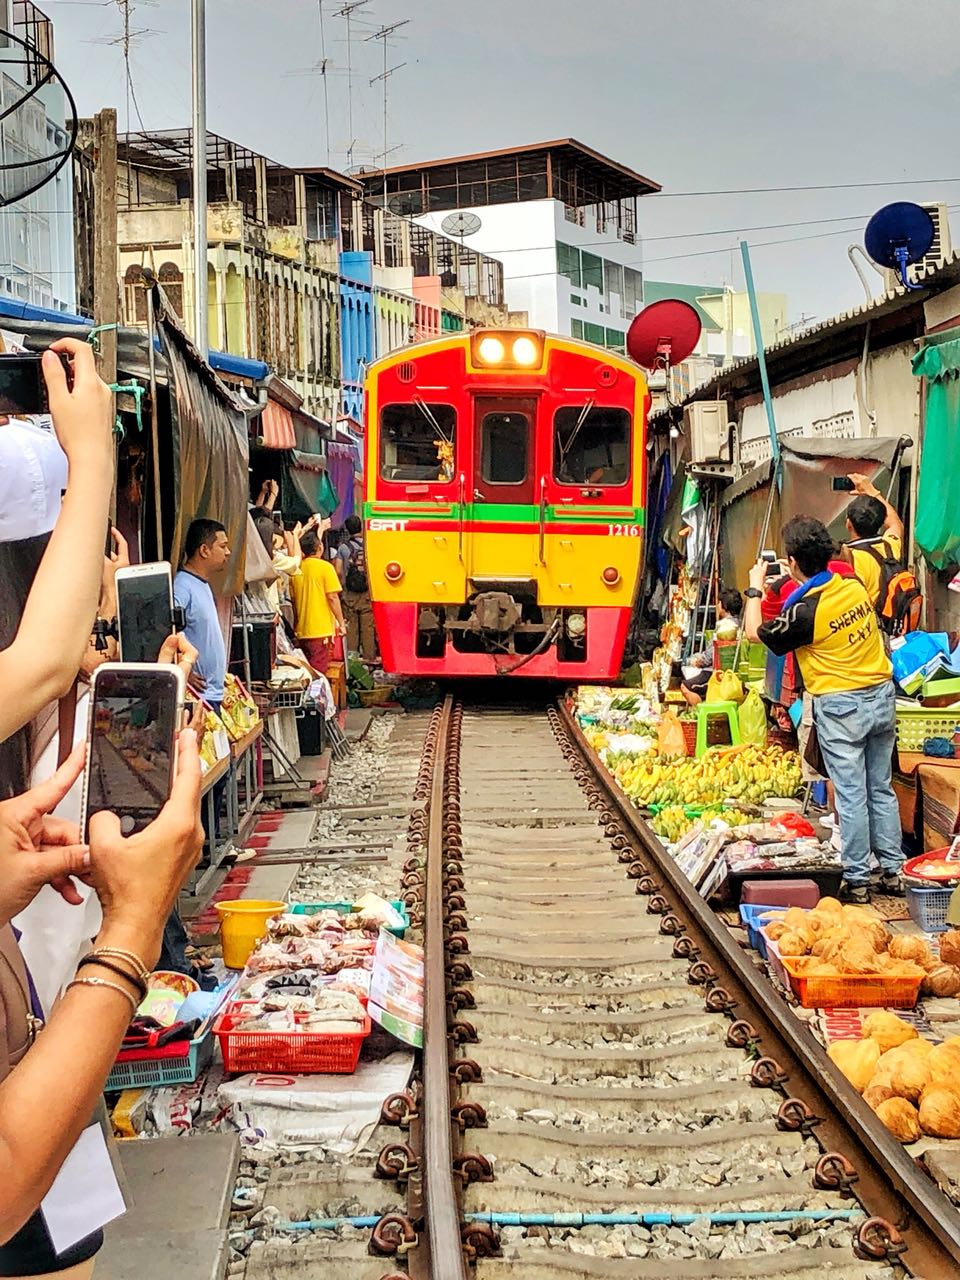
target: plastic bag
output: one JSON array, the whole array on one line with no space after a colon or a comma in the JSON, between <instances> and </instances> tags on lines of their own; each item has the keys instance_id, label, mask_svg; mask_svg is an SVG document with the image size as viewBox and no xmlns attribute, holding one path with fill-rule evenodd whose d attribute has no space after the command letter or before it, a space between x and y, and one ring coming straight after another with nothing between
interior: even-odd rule
<instances>
[{"instance_id":1,"label":"plastic bag","mask_svg":"<svg viewBox=\"0 0 960 1280\"><path fill-rule=\"evenodd\" d=\"M683 728L675 711L668 709L661 720L658 732L658 753L666 757L687 756L687 748Z\"/></svg>"},{"instance_id":2,"label":"plastic bag","mask_svg":"<svg viewBox=\"0 0 960 1280\"><path fill-rule=\"evenodd\" d=\"M732 702L739 705L743 702L746 695L740 679L735 672L729 670L715 671L708 682L705 701L709 703L724 702Z\"/></svg>"},{"instance_id":3,"label":"plastic bag","mask_svg":"<svg viewBox=\"0 0 960 1280\"><path fill-rule=\"evenodd\" d=\"M767 720L765 708L761 697L755 690L751 690L746 696L738 710L738 716L741 744L751 743L762 746L766 746L767 736Z\"/></svg>"}]
</instances>

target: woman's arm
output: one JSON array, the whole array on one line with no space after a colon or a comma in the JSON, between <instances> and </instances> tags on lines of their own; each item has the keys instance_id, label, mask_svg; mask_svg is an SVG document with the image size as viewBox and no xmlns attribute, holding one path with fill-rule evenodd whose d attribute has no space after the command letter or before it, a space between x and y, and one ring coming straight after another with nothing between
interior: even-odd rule
<instances>
[{"instance_id":1,"label":"woman's arm","mask_svg":"<svg viewBox=\"0 0 960 1280\"><path fill-rule=\"evenodd\" d=\"M108 986L71 986L33 1046L0 1086L0 1241L8 1241L39 1206L83 1129L87 1127L132 1015L130 999ZM104 924L94 946L132 952L151 970L159 957L163 926L187 872L196 862L203 840L199 819L200 768L195 735L188 729L181 735L178 773L170 799L154 823L137 835L124 840L115 814L97 814L91 819L90 878L104 906ZM81 975L117 983L137 999L136 987L103 968L85 966Z\"/></svg>"},{"instance_id":2,"label":"woman's arm","mask_svg":"<svg viewBox=\"0 0 960 1280\"><path fill-rule=\"evenodd\" d=\"M31 721L44 706L64 694L77 674L97 610L103 570L104 540L114 469L110 392L97 374L90 346L73 339L61 339L50 349L73 355L73 387L69 390L63 366L56 355L44 352L43 367L55 429L69 462L69 480L61 511L35 578L15 638L0 654L0 688L18 689L18 697L0 699L0 741Z\"/></svg>"}]
</instances>

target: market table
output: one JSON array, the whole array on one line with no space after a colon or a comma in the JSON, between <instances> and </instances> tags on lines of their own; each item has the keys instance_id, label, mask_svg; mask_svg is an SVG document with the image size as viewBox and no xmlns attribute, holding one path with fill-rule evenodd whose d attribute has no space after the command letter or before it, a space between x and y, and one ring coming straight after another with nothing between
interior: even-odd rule
<instances>
[{"instance_id":1,"label":"market table","mask_svg":"<svg viewBox=\"0 0 960 1280\"><path fill-rule=\"evenodd\" d=\"M903 830L912 832L922 841L924 851L948 845L960 828L960 760L943 759L916 753L900 752L899 768L894 780L894 788L900 805Z\"/></svg>"}]
</instances>

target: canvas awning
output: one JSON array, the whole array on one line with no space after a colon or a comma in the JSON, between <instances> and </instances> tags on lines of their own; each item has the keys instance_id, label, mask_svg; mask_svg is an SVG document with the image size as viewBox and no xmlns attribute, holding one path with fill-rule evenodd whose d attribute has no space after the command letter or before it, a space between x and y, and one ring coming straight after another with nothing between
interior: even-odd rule
<instances>
[{"instance_id":1,"label":"canvas awning","mask_svg":"<svg viewBox=\"0 0 960 1280\"><path fill-rule=\"evenodd\" d=\"M264 448L290 450L294 449L297 443L293 417L289 409L273 400L268 400L257 422L255 443Z\"/></svg>"},{"instance_id":2,"label":"canvas awning","mask_svg":"<svg viewBox=\"0 0 960 1280\"><path fill-rule=\"evenodd\" d=\"M932 567L942 569L960 561L960 468L957 464L957 445L960 438L960 337L929 344L914 356L912 364L914 375L927 379L922 450L920 463L915 536L917 544Z\"/></svg>"}]
</instances>

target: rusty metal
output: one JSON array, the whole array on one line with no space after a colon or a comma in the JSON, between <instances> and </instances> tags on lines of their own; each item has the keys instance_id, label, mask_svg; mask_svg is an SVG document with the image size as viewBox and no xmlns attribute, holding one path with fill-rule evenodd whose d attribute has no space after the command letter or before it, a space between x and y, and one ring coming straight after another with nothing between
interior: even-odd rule
<instances>
[{"instance_id":1,"label":"rusty metal","mask_svg":"<svg viewBox=\"0 0 960 1280\"><path fill-rule=\"evenodd\" d=\"M474 1182L488 1182L493 1181L493 1169L487 1157L478 1152L458 1154L453 1161L454 1172L462 1179L465 1185Z\"/></svg>"},{"instance_id":2,"label":"rusty metal","mask_svg":"<svg viewBox=\"0 0 960 1280\"><path fill-rule=\"evenodd\" d=\"M451 1078L462 1084L483 1082L483 1075L481 1067L475 1060L467 1058L457 1058L450 1066L449 1073Z\"/></svg>"},{"instance_id":3,"label":"rusty metal","mask_svg":"<svg viewBox=\"0 0 960 1280\"><path fill-rule=\"evenodd\" d=\"M789 1078L776 1060L770 1057L761 1057L754 1062L750 1074L751 1086L758 1088L772 1088L784 1084Z\"/></svg>"},{"instance_id":4,"label":"rusty metal","mask_svg":"<svg viewBox=\"0 0 960 1280\"><path fill-rule=\"evenodd\" d=\"M675 913L695 940L703 957L690 967L690 981L709 984L722 974L723 994L749 1013L750 1043L778 1061L796 1096L784 1101L778 1113L777 1127L815 1135L825 1152L843 1152L858 1174L857 1197L880 1224L859 1230L869 1257L890 1257L890 1243L898 1252L904 1240L909 1247L904 1261L916 1277L960 1275L960 1225L951 1202L908 1156L867 1105L834 1068L823 1049L793 1014L776 990L757 971L630 802L610 778L588 746L569 708L560 700L549 718L565 758L587 761L591 776L588 785L600 785L608 792L608 806L659 880L653 914ZM886 1231L889 1224L910 1222L904 1238L895 1238ZM877 1255L877 1235L882 1236L883 1252ZM563 736L570 745L570 755L563 749ZM638 891L647 888L642 880L637 882Z\"/></svg>"},{"instance_id":5,"label":"rusty metal","mask_svg":"<svg viewBox=\"0 0 960 1280\"><path fill-rule=\"evenodd\" d=\"M737 1002L730 994L725 987L718 985L709 990L705 998L705 1006L708 1011L715 1012L725 1012L737 1006Z\"/></svg>"},{"instance_id":6,"label":"rusty metal","mask_svg":"<svg viewBox=\"0 0 960 1280\"><path fill-rule=\"evenodd\" d=\"M419 1164L416 1155L408 1143L387 1143L379 1153L375 1167L374 1176L379 1179L405 1181L411 1173L417 1171Z\"/></svg>"},{"instance_id":7,"label":"rusty metal","mask_svg":"<svg viewBox=\"0 0 960 1280\"><path fill-rule=\"evenodd\" d=\"M726 1047L745 1049L749 1046L755 1044L757 1040L757 1032L749 1021L741 1019L733 1022L727 1030L726 1039Z\"/></svg>"},{"instance_id":8,"label":"rusty metal","mask_svg":"<svg viewBox=\"0 0 960 1280\"><path fill-rule=\"evenodd\" d=\"M662 894L658 893L650 897L647 906L647 914L665 914L669 909L669 904L666 898Z\"/></svg>"},{"instance_id":9,"label":"rusty metal","mask_svg":"<svg viewBox=\"0 0 960 1280\"><path fill-rule=\"evenodd\" d=\"M484 1222L471 1222L464 1225L462 1229L462 1240L469 1259L473 1261L479 1258L499 1257L501 1252L499 1238L495 1230L491 1224Z\"/></svg>"},{"instance_id":10,"label":"rusty metal","mask_svg":"<svg viewBox=\"0 0 960 1280\"><path fill-rule=\"evenodd\" d=\"M669 936L678 936L682 930L682 924L678 917L671 912L661 917L659 928L659 933Z\"/></svg>"},{"instance_id":11,"label":"rusty metal","mask_svg":"<svg viewBox=\"0 0 960 1280\"><path fill-rule=\"evenodd\" d=\"M417 1103L412 1093L407 1090L390 1094L382 1103L380 1120L381 1124L406 1127L412 1118L418 1114Z\"/></svg>"},{"instance_id":12,"label":"rusty metal","mask_svg":"<svg viewBox=\"0 0 960 1280\"><path fill-rule=\"evenodd\" d=\"M472 980L473 974L471 966L465 961L461 959L451 961L447 963L447 973L449 978L452 983L459 983Z\"/></svg>"},{"instance_id":13,"label":"rusty metal","mask_svg":"<svg viewBox=\"0 0 960 1280\"><path fill-rule=\"evenodd\" d=\"M419 1238L413 1224L404 1214L387 1214L382 1216L372 1231L368 1252L376 1256L385 1256L403 1255L416 1246Z\"/></svg>"},{"instance_id":14,"label":"rusty metal","mask_svg":"<svg viewBox=\"0 0 960 1280\"><path fill-rule=\"evenodd\" d=\"M865 1260L893 1260L906 1251L908 1246L900 1232L891 1222L880 1216L872 1216L859 1225L855 1235L854 1252L858 1258Z\"/></svg>"},{"instance_id":15,"label":"rusty metal","mask_svg":"<svg viewBox=\"0 0 960 1280\"><path fill-rule=\"evenodd\" d=\"M451 1042L457 1045L478 1043L479 1037L474 1025L466 1020L456 1019L449 1022L448 1034Z\"/></svg>"},{"instance_id":16,"label":"rusty metal","mask_svg":"<svg viewBox=\"0 0 960 1280\"><path fill-rule=\"evenodd\" d=\"M675 939L672 950L673 957L679 959L683 959L694 960L699 954L699 949L691 938L686 934L680 934Z\"/></svg>"},{"instance_id":17,"label":"rusty metal","mask_svg":"<svg viewBox=\"0 0 960 1280\"><path fill-rule=\"evenodd\" d=\"M472 992L464 988L457 987L450 990L447 997L447 1001L448 1007L457 1010L476 1008L476 1001Z\"/></svg>"},{"instance_id":18,"label":"rusty metal","mask_svg":"<svg viewBox=\"0 0 960 1280\"><path fill-rule=\"evenodd\" d=\"M849 1160L839 1152L828 1152L821 1156L815 1167L814 1176L814 1185L820 1190L837 1190L844 1196L852 1196L851 1186L858 1180L858 1174Z\"/></svg>"},{"instance_id":19,"label":"rusty metal","mask_svg":"<svg viewBox=\"0 0 960 1280\"><path fill-rule=\"evenodd\" d=\"M451 1106L451 1117L462 1133L466 1128L483 1128L487 1127L486 1109L477 1101L460 1101Z\"/></svg>"},{"instance_id":20,"label":"rusty metal","mask_svg":"<svg viewBox=\"0 0 960 1280\"><path fill-rule=\"evenodd\" d=\"M636 893L639 895L648 895L656 893L659 887L656 881L648 875L646 875L638 881L636 887Z\"/></svg>"}]
</instances>

